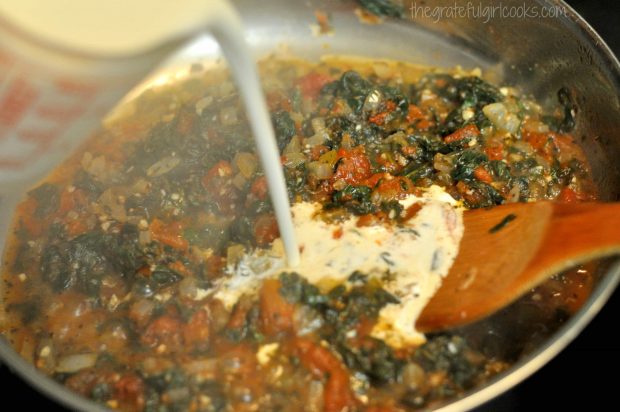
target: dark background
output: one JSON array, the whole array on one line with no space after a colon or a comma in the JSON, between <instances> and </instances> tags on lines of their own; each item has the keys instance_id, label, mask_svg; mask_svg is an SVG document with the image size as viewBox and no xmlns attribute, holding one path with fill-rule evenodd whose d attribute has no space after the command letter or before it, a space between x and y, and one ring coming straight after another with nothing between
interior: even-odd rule
<instances>
[{"instance_id":1,"label":"dark background","mask_svg":"<svg viewBox=\"0 0 620 412\"><path fill-rule=\"evenodd\" d=\"M620 313L620 294L618 290L602 311L586 329L570 346L533 376L508 393L477 410L477 412L502 411L555 410L572 410L583 408L587 410L604 410L615 409L611 405L616 404L620 390L617 377L620 366L620 341L617 336L618 330L613 326L618 325L616 316ZM574 8L594 27L616 54L620 57L620 0L568 0L567 2ZM9 409L57 411L62 409L44 398L0 364L0 383L2 387L3 405L13 405Z\"/></svg>"}]
</instances>

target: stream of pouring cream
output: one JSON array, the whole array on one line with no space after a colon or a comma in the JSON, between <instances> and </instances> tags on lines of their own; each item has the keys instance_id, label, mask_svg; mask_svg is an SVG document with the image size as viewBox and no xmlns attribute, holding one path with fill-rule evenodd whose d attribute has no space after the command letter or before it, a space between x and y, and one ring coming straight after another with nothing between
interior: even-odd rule
<instances>
[{"instance_id":1,"label":"stream of pouring cream","mask_svg":"<svg viewBox=\"0 0 620 412\"><path fill-rule=\"evenodd\" d=\"M220 45L242 97L254 136L262 166L267 179L270 194L289 266L295 267L299 262L300 255L292 220L289 200L273 128L255 64L244 38L244 30L240 17L227 0L185 0L181 3L168 0L18 0L0 0L0 14L22 29L50 42L70 49L97 55L113 57L136 54L151 50L169 39L195 33L205 28L212 33Z\"/></svg>"}]
</instances>

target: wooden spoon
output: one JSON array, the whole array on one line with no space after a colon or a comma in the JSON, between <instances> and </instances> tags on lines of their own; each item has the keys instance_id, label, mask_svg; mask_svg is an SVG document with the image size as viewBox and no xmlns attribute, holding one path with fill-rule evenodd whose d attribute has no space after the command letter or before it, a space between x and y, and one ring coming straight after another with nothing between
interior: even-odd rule
<instances>
[{"instance_id":1,"label":"wooden spoon","mask_svg":"<svg viewBox=\"0 0 620 412\"><path fill-rule=\"evenodd\" d=\"M589 260L620 253L620 203L565 203L538 202L510 204L489 209L470 210L464 213L465 231L456 260L440 288L422 312L416 324L419 331L426 332L442 330L466 324L485 317L506 306L554 274Z\"/></svg>"}]
</instances>

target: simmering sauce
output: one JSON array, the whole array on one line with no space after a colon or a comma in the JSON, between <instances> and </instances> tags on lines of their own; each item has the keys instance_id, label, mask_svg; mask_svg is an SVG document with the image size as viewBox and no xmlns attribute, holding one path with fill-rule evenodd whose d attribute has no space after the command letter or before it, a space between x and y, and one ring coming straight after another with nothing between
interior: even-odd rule
<instances>
[{"instance_id":1,"label":"simmering sauce","mask_svg":"<svg viewBox=\"0 0 620 412\"><path fill-rule=\"evenodd\" d=\"M110 408L131 411L404 411L437 406L483 383L515 362L529 347L517 342L546 338L579 307L588 295L592 279L587 268L559 275L502 313L505 330L483 323L448 333L424 336L414 331L413 317L452 264L462 230L461 210L544 199L573 202L597 197L585 157L569 133L574 123L569 107L544 109L514 88L499 88L483 80L478 72L444 71L385 61L365 61L331 57L316 63L274 57L261 63L261 73L301 249L300 265L287 266L266 183L240 99L226 72L214 69L143 93L111 125L33 190L18 208L3 271L4 311L0 330L22 356L67 387Z\"/></svg>"}]
</instances>

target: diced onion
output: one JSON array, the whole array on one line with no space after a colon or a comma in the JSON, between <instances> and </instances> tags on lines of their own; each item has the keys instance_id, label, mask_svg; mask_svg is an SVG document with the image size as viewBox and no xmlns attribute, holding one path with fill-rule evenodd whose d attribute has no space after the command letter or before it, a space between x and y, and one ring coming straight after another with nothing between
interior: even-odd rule
<instances>
[{"instance_id":1,"label":"diced onion","mask_svg":"<svg viewBox=\"0 0 620 412\"><path fill-rule=\"evenodd\" d=\"M363 108L366 111L373 111L379 108L381 102L383 98L383 97L382 93L378 90L376 89L369 93L364 103Z\"/></svg>"},{"instance_id":2,"label":"diced onion","mask_svg":"<svg viewBox=\"0 0 620 412\"><path fill-rule=\"evenodd\" d=\"M305 144L311 147L312 147L323 144L327 139L325 134L316 134L311 137L305 140Z\"/></svg>"},{"instance_id":3,"label":"diced onion","mask_svg":"<svg viewBox=\"0 0 620 412\"><path fill-rule=\"evenodd\" d=\"M284 165L289 168L294 168L302 164L306 161L306 156L302 153L289 153L284 156Z\"/></svg>"},{"instance_id":4,"label":"diced onion","mask_svg":"<svg viewBox=\"0 0 620 412\"><path fill-rule=\"evenodd\" d=\"M318 179L323 180L328 179L333 176L334 171L332 166L328 164L321 162L317 161L313 161L308 164L307 168L309 173Z\"/></svg>"},{"instance_id":5,"label":"diced onion","mask_svg":"<svg viewBox=\"0 0 620 412\"><path fill-rule=\"evenodd\" d=\"M216 374L218 367L218 363L217 359L213 358L207 358L205 359L199 359L190 361L184 364L183 367L185 371L191 374L199 374L203 376L206 375Z\"/></svg>"},{"instance_id":6,"label":"diced onion","mask_svg":"<svg viewBox=\"0 0 620 412\"><path fill-rule=\"evenodd\" d=\"M315 310L306 306L299 306L293 314L293 324L297 335L301 336L304 335L309 334L319 329L323 324L323 320Z\"/></svg>"},{"instance_id":7,"label":"diced onion","mask_svg":"<svg viewBox=\"0 0 620 412\"><path fill-rule=\"evenodd\" d=\"M373 70L378 77L384 79L388 79L393 77L396 73L396 72L395 68L393 64L391 65L385 62L377 62L379 63L374 63L372 66Z\"/></svg>"},{"instance_id":8,"label":"diced onion","mask_svg":"<svg viewBox=\"0 0 620 412\"><path fill-rule=\"evenodd\" d=\"M145 299L140 299L131 305L129 310L129 314L130 318L138 323L146 323L149 319L152 313L155 308L155 304L151 300Z\"/></svg>"},{"instance_id":9,"label":"diced onion","mask_svg":"<svg viewBox=\"0 0 620 412\"><path fill-rule=\"evenodd\" d=\"M95 365L97 360L98 355L95 353L87 353L83 354L76 354L67 356L60 358L55 369L56 372L61 373L73 373L83 369L91 367Z\"/></svg>"},{"instance_id":10,"label":"diced onion","mask_svg":"<svg viewBox=\"0 0 620 412\"><path fill-rule=\"evenodd\" d=\"M232 106L224 108L220 112L220 122L225 126L229 126L234 125L238 123L238 113L236 108Z\"/></svg>"},{"instance_id":11,"label":"diced onion","mask_svg":"<svg viewBox=\"0 0 620 412\"><path fill-rule=\"evenodd\" d=\"M403 383L408 389L413 390L417 390L423 386L426 383L427 379L426 373L422 367L415 363L409 363L403 367L401 378Z\"/></svg>"},{"instance_id":12,"label":"diced onion","mask_svg":"<svg viewBox=\"0 0 620 412\"><path fill-rule=\"evenodd\" d=\"M165 174L169 172L173 169L180 163L181 159L175 156L168 156L161 159L149 167L146 171L146 175L150 177L157 177Z\"/></svg>"},{"instance_id":13,"label":"diced onion","mask_svg":"<svg viewBox=\"0 0 620 412\"><path fill-rule=\"evenodd\" d=\"M178 290L181 297L192 300L196 298L198 291L197 283L195 279L191 277L187 277L180 281L178 285Z\"/></svg>"},{"instance_id":14,"label":"diced onion","mask_svg":"<svg viewBox=\"0 0 620 412\"><path fill-rule=\"evenodd\" d=\"M282 154L297 153L301 151L301 143L299 137L295 136L293 136L290 140L286 147L284 149Z\"/></svg>"},{"instance_id":15,"label":"diced onion","mask_svg":"<svg viewBox=\"0 0 620 412\"><path fill-rule=\"evenodd\" d=\"M434 157L433 167L437 170L441 172L447 173L451 171L453 167L453 165L450 157L437 153Z\"/></svg>"},{"instance_id":16,"label":"diced onion","mask_svg":"<svg viewBox=\"0 0 620 412\"><path fill-rule=\"evenodd\" d=\"M240 152L235 155L234 159L234 163L237 167L243 176L247 179L251 178L254 174L258 166L258 161L255 155L247 152Z\"/></svg>"},{"instance_id":17,"label":"diced onion","mask_svg":"<svg viewBox=\"0 0 620 412\"><path fill-rule=\"evenodd\" d=\"M516 114L509 111L503 103L494 103L486 106L482 109L485 115L498 129L503 130L509 133L513 134L517 132L520 125L520 121Z\"/></svg>"},{"instance_id":18,"label":"diced onion","mask_svg":"<svg viewBox=\"0 0 620 412\"><path fill-rule=\"evenodd\" d=\"M540 121L536 120L529 120L524 123L524 129L529 132L540 133L545 133L549 132L549 126Z\"/></svg>"},{"instance_id":19,"label":"diced onion","mask_svg":"<svg viewBox=\"0 0 620 412\"><path fill-rule=\"evenodd\" d=\"M245 252L245 249L243 245L239 244L233 244L227 248L227 261L229 265L233 265L237 263L243 256Z\"/></svg>"},{"instance_id":20,"label":"diced onion","mask_svg":"<svg viewBox=\"0 0 620 412\"><path fill-rule=\"evenodd\" d=\"M196 112L199 116L201 115L204 109L211 105L214 100L213 96L207 96L197 101L195 106Z\"/></svg>"},{"instance_id":21,"label":"diced onion","mask_svg":"<svg viewBox=\"0 0 620 412\"><path fill-rule=\"evenodd\" d=\"M325 120L323 117L312 118L311 123L312 127L316 135L317 134L321 134L326 131Z\"/></svg>"}]
</instances>

